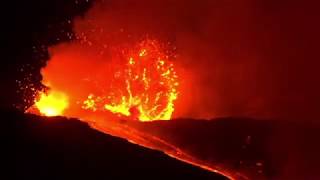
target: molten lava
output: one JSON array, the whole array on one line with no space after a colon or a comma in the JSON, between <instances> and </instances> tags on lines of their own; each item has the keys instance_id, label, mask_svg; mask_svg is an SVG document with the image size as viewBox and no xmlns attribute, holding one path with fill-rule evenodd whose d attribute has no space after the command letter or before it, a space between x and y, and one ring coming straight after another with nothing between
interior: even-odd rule
<instances>
[{"instance_id":1,"label":"molten lava","mask_svg":"<svg viewBox=\"0 0 320 180\"><path fill-rule=\"evenodd\" d=\"M76 58L69 55L68 57L49 61L48 66L43 69L42 73L44 80L44 84L50 88L49 94L39 93L39 97L33 108L37 109L42 115L51 116L62 115L74 117L87 118L81 115L98 112L114 113L117 116L141 121L162 120L170 120L174 110L174 102L177 98L178 94L178 78L172 62L162 46L162 44L155 40L146 39L136 44L136 45L114 48L110 51L111 56L105 61L109 63L102 68L98 65L90 72L85 68L91 64L91 59L83 59L88 64L83 64L77 68L78 62ZM70 68L66 64L74 62L72 66L73 70L70 73ZM79 81L82 79L91 79L87 81ZM67 72L69 76L64 76ZM84 75L79 76L82 72Z\"/></svg>"},{"instance_id":2,"label":"molten lava","mask_svg":"<svg viewBox=\"0 0 320 180\"><path fill-rule=\"evenodd\" d=\"M174 110L174 102L176 99L178 94L177 90L178 82L177 76L172 63L169 62L168 57L161 51L158 41L146 40L141 42L138 46L127 52L120 54L119 59L125 59L125 62L120 69L116 69L113 75L107 91L105 95L99 96L92 94L91 93L85 101L82 108L95 111L98 110L102 111L106 110L124 116L128 116L132 119L138 119L142 121L159 120L169 120Z\"/></svg>"},{"instance_id":3,"label":"molten lava","mask_svg":"<svg viewBox=\"0 0 320 180\"><path fill-rule=\"evenodd\" d=\"M42 115L49 116L54 116L63 115L65 109L68 108L69 104L67 95L64 94L64 93L57 91L49 91L47 94L43 92L40 93L40 99L35 102L35 106L39 111Z\"/></svg>"}]
</instances>

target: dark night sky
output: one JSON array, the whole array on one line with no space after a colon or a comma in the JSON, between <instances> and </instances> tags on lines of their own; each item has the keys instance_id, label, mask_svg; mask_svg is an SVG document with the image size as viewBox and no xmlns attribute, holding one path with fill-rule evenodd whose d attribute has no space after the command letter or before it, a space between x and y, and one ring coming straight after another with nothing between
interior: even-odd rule
<instances>
[{"instance_id":1,"label":"dark night sky","mask_svg":"<svg viewBox=\"0 0 320 180\"><path fill-rule=\"evenodd\" d=\"M47 46L68 40L67 32L72 33L71 24L68 22L75 16L82 15L89 6L90 8L90 3L81 0L76 3L73 1L66 1L62 0L46 1L36 0L28 1L15 0L11 1L5 1L2 5L1 15L2 19L2 28L1 33L3 37L2 43L3 51L1 61L1 81L3 85L1 93L1 107L10 108L14 105L21 108L30 103L24 102L24 97L32 95L34 93L29 90L23 90L19 91L22 86L16 81L21 81L21 84L28 85L37 89L41 88L41 82L40 68L45 66L48 57Z\"/></svg>"},{"instance_id":2,"label":"dark night sky","mask_svg":"<svg viewBox=\"0 0 320 180\"><path fill-rule=\"evenodd\" d=\"M172 40L176 44L180 58L177 62L191 73L193 87L187 92L183 101L177 101L178 105L187 102L190 106L176 110L178 116L206 117L219 116L251 116L265 118L276 118L299 119L316 121L319 117L318 110L320 103L320 97L318 93L320 89L318 70L319 60L318 47L320 26L317 22L319 18L318 7L318 2L309 0L279 0L260 1L246 0L234 2L225 0L221 1L172 1L168 0L156 2L138 1L105 1L85 15L84 21L79 20L79 24L85 23L88 17L105 17L94 13L102 10L111 14L106 20L114 19L119 20L116 24L111 21L105 24L114 26L110 29L125 26L130 33L140 33L144 30ZM16 0L5 3L2 7L2 34L4 38L4 51L1 61L1 79L2 85L1 108L23 103L22 92L16 92L18 86L16 80L39 87L41 77L39 73L39 67L44 66L48 56L46 47L68 39L66 31L72 33L72 25L68 22L75 16L83 15L90 6L91 2L81 1L46 1L34 0L26 2ZM195 93L198 96L188 96Z\"/></svg>"}]
</instances>

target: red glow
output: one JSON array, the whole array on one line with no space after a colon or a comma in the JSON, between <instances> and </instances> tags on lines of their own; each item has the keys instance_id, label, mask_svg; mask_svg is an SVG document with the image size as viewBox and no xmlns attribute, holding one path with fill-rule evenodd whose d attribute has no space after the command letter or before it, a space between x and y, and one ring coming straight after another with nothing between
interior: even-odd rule
<instances>
[{"instance_id":1,"label":"red glow","mask_svg":"<svg viewBox=\"0 0 320 180\"><path fill-rule=\"evenodd\" d=\"M174 65L168 62L167 58L161 51L157 42L155 41L147 40L140 43L137 47L125 54L119 57L119 59L126 59L127 63L123 64L111 74L112 76L110 83L106 88L107 89L106 94L100 95L90 94L84 102L83 108L87 110L98 111L96 110L103 111L107 110L113 113L124 116L129 116L134 119L138 119L142 121L159 120L169 120L174 110L174 100L176 100L178 92L177 91L178 82L176 73L174 70Z\"/></svg>"},{"instance_id":2,"label":"red glow","mask_svg":"<svg viewBox=\"0 0 320 180\"><path fill-rule=\"evenodd\" d=\"M86 64L79 65L72 57L67 57L51 61L48 66L43 69L44 82L50 89L47 96L40 92L40 97L36 100L34 108L36 108L44 115L63 115L84 118L81 114L89 114L97 111L102 112L110 112L120 117L126 117L143 121L158 120L170 120L174 109L174 102L177 98L178 94L177 88L179 84L177 75L175 71L173 63L169 60L169 56L165 54L159 42L154 40L146 39L130 47L115 48L111 52L112 57L104 68L97 66L90 70ZM83 81L78 81L70 82L79 77L79 73ZM62 72L67 72L69 77L62 77ZM73 91L69 91L81 86L84 87ZM68 60L74 63L75 64L69 64ZM90 63L89 59L85 61L89 61L85 63ZM62 61L67 64L61 64Z\"/></svg>"},{"instance_id":3,"label":"red glow","mask_svg":"<svg viewBox=\"0 0 320 180\"><path fill-rule=\"evenodd\" d=\"M187 83L193 76L185 76L182 69L175 61L175 54L170 51L173 47L160 36L154 39L140 37L146 37L148 33L148 28L142 25L142 19L136 18L139 23L124 20L121 13L110 16L96 6L88 14L89 18L85 20L75 20L75 33L77 38L70 42L50 47L50 59L41 72L43 79L43 84L49 87L48 96L55 92L64 93L68 106L62 108L58 103L58 109L64 110L51 114L79 118L100 131L124 138L131 142L153 149L160 150L173 157L215 172L217 171L215 166L210 166L188 155L178 148L160 139L145 133L136 131L125 124L122 124L115 120L122 119L146 121L155 120L171 120L175 111L184 112L186 108L194 105L190 103L186 103L186 99L192 98L192 87ZM38 112L33 109L43 112L44 106L36 106L46 98L39 91L39 98L35 100L35 106L30 108L29 112ZM46 101L46 107L56 107L56 97L51 101ZM123 30L122 26L132 25L133 35ZM39 113L43 115L49 115L46 113ZM122 13L126 14L137 14L135 13ZM192 61L197 62L197 58Z\"/></svg>"}]
</instances>

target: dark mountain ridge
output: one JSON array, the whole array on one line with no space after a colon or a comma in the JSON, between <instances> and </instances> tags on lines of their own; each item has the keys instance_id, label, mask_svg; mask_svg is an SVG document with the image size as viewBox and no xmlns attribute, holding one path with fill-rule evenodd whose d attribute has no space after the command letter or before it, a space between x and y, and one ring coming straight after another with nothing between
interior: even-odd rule
<instances>
[{"instance_id":1,"label":"dark mountain ridge","mask_svg":"<svg viewBox=\"0 0 320 180\"><path fill-rule=\"evenodd\" d=\"M161 152L149 149L129 143L125 140L120 138L104 134L91 128L87 124L74 119L69 119L62 117L56 117L50 118L27 114L14 111L1 111L2 117L1 131L3 156L5 168L3 176L7 179L119 179L130 178L145 179L164 178L169 179L173 178L196 179L228 179L222 176L176 160L167 156Z\"/></svg>"}]
</instances>

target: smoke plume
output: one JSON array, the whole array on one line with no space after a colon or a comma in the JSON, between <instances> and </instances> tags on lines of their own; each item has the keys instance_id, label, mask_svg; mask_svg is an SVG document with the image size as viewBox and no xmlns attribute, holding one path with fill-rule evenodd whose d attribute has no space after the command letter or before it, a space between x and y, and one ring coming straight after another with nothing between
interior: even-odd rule
<instances>
[{"instance_id":1,"label":"smoke plume","mask_svg":"<svg viewBox=\"0 0 320 180\"><path fill-rule=\"evenodd\" d=\"M250 0L234 1L224 0L220 1L204 0L199 1L183 0L164 0L160 1L136 0L98 0L84 16L76 18L73 25L77 39L71 42L51 47L50 52L51 58L43 71L44 81L55 88L70 91L78 97L86 97L93 89L85 83L88 78L95 78L109 66L111 53L110 49L117 45L130 44L150 36L166 44L175 51L176 56L174 60L180 80L179 93L175 108L174 117L184 117L207 118L222 116L245 116L261 118L277 118L295 119L306 118L313 119L319 117L317 110L320 104L318 93L320 89L317 70L319 65L317 49L319 25L317 23L315 4L306 1L302 4L297 1L254 1ZM107 80L113 77L103 76Z\"/></svg>"}]
</instances>

